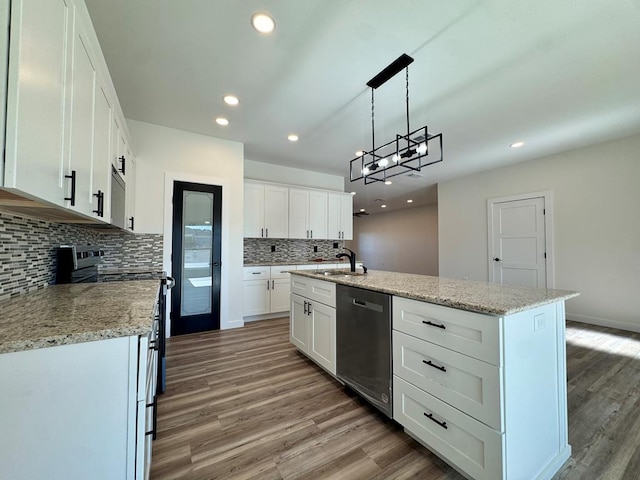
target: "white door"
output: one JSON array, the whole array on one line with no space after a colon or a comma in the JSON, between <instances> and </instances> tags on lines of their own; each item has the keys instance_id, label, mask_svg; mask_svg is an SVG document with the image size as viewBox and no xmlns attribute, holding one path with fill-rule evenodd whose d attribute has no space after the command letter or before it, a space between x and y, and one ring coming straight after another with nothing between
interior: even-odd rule
<instances>
[{"instance_id":1,"label":"white door","mask_svg":"<svg viewBox=\"0 0 640 480\"><path fill-rule=\"evenodd\" d=\"M295 294L291 294L290 299L291 303L290 312L290 340L297 348L306 353L308 352L309 340L309 327L310 321L307 312L307 306L308 302L305 298Z\"/></svg>"},{"instance_id":2,"label":"white door","mask_svg":"<svg viewBox=\"0 0 640 480\"><path fill-rule=\"evenodd\" d=\"M244 186L244 237L256 238L260 238L264 237L264 186L262 185L246 182Z\"/></svg>"},{"instance_id":3,"label":"white door","mask_svg":"<svg viewBox=\"0 0 640 480\"><path fill-rule=\"evenodd\" d=\"M259 315L269 313L270 293L270 280L260 279L262 280L245 280L243 283L243 316Z\"/></svg>"},{"instance_id":4,"label":"white door","mask_svg":"<svg viewBox=\"0 0 640 480\"><path fill-rule=\"evenodd\" d=\"M298 239L310 238L309 233L309 190L289 189L289 238Z\"/></svg>"},{"instance_id":5,"label":"white door","mask_svg":"<svg viewBox=\"0 0 640 480\"><path fill-rule=\"evenodd\" d=\"M290 190L286 187L281 187L269 185L265 185L264 192L264 222L265 232L264 236L267 238L288 238L289 234L289 202L288 195Z\"/></svg>"},{"instance_id":6,"label":"white door","mask_svg":"<svg viewBox=\"0 0 640 480\"><path fill-rule=\"evenodd\" d=\"M290 278L281 278L279 279L271 279L271 284L270 313L285 312L289 311L290 305Z\"/></svg>"},{"instance_id":7,"label":"white door","mask_svg":"<svg viewBox=\"0 0 640 480\"><path fill-rule=\"evenodd\" d=\"M327 239L327 193L323 192L311 191L309 193L309 224L310 238L315 239Z\"/></svg>"},{"instance_id":8,"label":"white door","mask_svg":"<svg viewBox=\"0 0 640 480\"><path fill-rule=\"evenodd\" d=\"M95 103L93 158L92 175L92 187L95 214L101 218L108 221L111 218L110 213L110 195L109 197L111 174L111 140L112 108L107 95L101 85L97 85Z\"/></svg>"},{"instance_id":9,"label":"white door","mask_svg":"<svg viewBox=\"0 0 640 480\"><path fill-rule=\"evenodd\" d=\"M340 194L335 194L331 193L328 194L327 213L328 224L327 235L328 239L341 239L341 198Z\"/></svg>"},{"instance_id":10,"label":"white door","mask_svg":"<svg viewBox=\"0 0 640 480\"><path fill-rule=\"evenodd\" d=\"M336 309L316 302L311 302L311 322L310 327L311 331L308 355L312 358L320 365L335 375L336 353L335 347L336 343Z\"/></svg>"},{"instance_id":11,"label":"white door","mask_svg":"<svg viewBox=\"0 0 640 480\"><path fill-rule=\"evenodd\" d=\"M345 240L353 240L353 198L350 193L346 195L341 195L340 204L341 239Z\"/></svg>"},{"instance_id":12,"label":"white door","mask_svg":"<svg viewBox=\"0 0 640 480\"><path fill-rule=\"evenodd\" d=\"M492 207L492 223L491 228L492 248L491 261L493 266L492 281L496 283L542 288L546 288L546 253L545 230L545 197L536 197L527 199L499 202L493 202Z\"/></svg>"}]
</instances>

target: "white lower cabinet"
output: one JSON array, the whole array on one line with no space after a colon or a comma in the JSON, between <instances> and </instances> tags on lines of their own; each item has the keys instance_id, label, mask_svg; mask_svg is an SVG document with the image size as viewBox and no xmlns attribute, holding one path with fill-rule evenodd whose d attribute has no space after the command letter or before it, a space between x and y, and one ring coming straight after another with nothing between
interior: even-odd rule
<instances>
[{"instance_id":1,"label":"white lower cabinet","mask_svg":"<svg viewBox=\"0 0 640 480\"><path fill-rule=\"evenodd\" d=\"M243 316L250 316L284 312L289 312L289 289L290 283L288 270L296 270L296 265L284 265L282 266L264 266L244 267L243 278Z\"/></svg>"},{"instance_id":2,"label":"white lower cabinet","mask_svg":"<svg viewBox=\"0 0 640 480\"><path fill-rule=\"evenodd\" d=\"M290 341L303 353L308 356L316 363L330 373L335 376L336 372L336 322L335 283L328 282L292 275L291 282Z\"/></svg>"},{"instance_id":3,"label":"white lower cabinet","mask_svg":"<svg viewBox=\"0 0 640 480\"><path fill-rule=\"evenodd\" d=\"M495 316L469 312L394 296L393 305L393 375L394 418L412 436L470 478L481 480L534 480L550 479L570 456L571 449L568 443L567 420L564 303L560 302L505 316Z\"/></svg>"},{"instance_id":4,"label":"white lower cabinet","mask_svg":"<svg viewBox=\"0 0 640 480\"><path fill-rule=\"evenodd\" d=\"M111 480L115 479L140 480L144 479L145 451L145 433L153 427L147 425L145 412L149 337L132 336L9 353L0 355L0 448L0 478L22 479Z\"/></svg>"}]
</instances>

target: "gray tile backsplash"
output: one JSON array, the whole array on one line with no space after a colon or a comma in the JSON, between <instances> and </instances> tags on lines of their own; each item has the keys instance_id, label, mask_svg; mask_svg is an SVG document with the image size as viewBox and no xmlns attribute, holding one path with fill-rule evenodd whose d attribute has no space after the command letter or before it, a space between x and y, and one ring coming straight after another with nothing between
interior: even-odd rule
<instances>
[{"instance_id":1,"label":"gray tile backsplash","mask_svg":"<svg viewBox=\"0 0 640 480\"><path fill-rule=\"evenodd\" d=\"M162 235L156 234L103 233L90 229L67 224L59 224L17 216L0 212L0 300L41 288L55 281L56 249L61 244L78 244L102 246L105 250L105 266L112 268L147 268L152 271L162 270Z\"/></svg>"},{"instance_id":2,"label":"gray tile backsplash","mask_svg":"<svg viewBox=\"0 0 640 480\"><path fill-rule=\"evenodd\" d=\"M253 264L263 262L271 263L276 262L289 263L310 261L318 258L327 259L335 258L335 255L343 251L344 241L336 240L279 239L268 239L244 238L244 264ZM338 248L333 248L335 243ZM276 248L272 253L272 247ZM313 250L317 246L317 252Z\"/></svg>"}]
</instances>

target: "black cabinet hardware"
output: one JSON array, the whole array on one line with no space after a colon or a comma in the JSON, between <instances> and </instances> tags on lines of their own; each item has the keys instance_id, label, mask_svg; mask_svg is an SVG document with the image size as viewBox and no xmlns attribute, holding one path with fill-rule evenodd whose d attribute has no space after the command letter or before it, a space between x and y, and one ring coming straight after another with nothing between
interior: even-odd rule
<instances>
[{"instance_id":1,"label":"black cabinet hardware","mask_svg":"<svg viewBox=\"0 0 640 480\"><path fill-rule=\"evenodd\" d=\"M214 262L213 265L215 267L219 267L221 266L221 262Z\"/></svg>"},{"instance_id":2,"label":"black cabinet hardware","mask_svg":"<svg viewBox=\"0 0 640 480\"><path fill-rule=\"evenodd\" d=\"M304 313L306 316L307 312L307 303L308 302L304 301Z\"/></svg>"},{"instance_id":3,"label":"black cabinet hardware","mask_svg":"<svg viewBox=\"0 0 640 480\"><path fill-rule=\"evenodd\" d=\"M423 360L423 363L430 366L443 372L446 372L446 368L443 366L439 366L435 364L434 365L431 361Z\"/></svg>"},{"instance_id":4,"label":"black cabinet hardware","mask_svg":"<svg viewBox=\"0 0 640 480\"><path fill-rule=\"evenodd\" d=\"M307 313L307 315L311 315L312 311L312 306L311 302L308 302Z\"/></svg>"},{"instance_id":5,"label":"black cabinet hardware","mask_svg":"<svg viewBox=\"0 0 640 480\"><path fill-rule=\"evenodd\" d=\"M129 217L130 224L130 228L133 232L134 228L134 218L132 215L131 217Z\"/></svg>"},{"instance_id":6,"label":"black cabinet hardware","mask_svg":"<svg viewBox=\"0 0 640 480\"><path fill-rule=\"evenodd\" d=\"M427 325L443 329L443 330L446 329L446 326L441 324L437 324L430 321L427 321L423 320L422 323Z\"/></svg>"},{"instance_id":7,"label":"black cabinet hardware","mask_svg":"<svg viewBox=\"0 0 640 480\"><path fill-rule=\"evenodd\" d=\"M93 196L97 198L97 210L93 210L93 212L97 214L97 216L102 217L104 216L104 194L105 193L100 190L99 189L97 194L93 194Z\"/></svg>"},{"instance_id":8,"label":"black cabinet hardware","mask_svg":"<svg viewBox=\"0 0 640 480\"><path fill-rule=\"evenodd\" d=\"M119 161L121 162L121 168L117 169L123 174L124 177L125 173L125 167L126 159L124 155L119 157Z\"/></svg>"},{"instance_id":9,"label":"black cabinet hardware","mask_svg":"<svg viewBox=\"0 0 640 480\"><path fill-rule=\"evenodd\" d=\"M72 170L70 175L65 175L65 178L67 178L71 179L71 196L69 197L65 197L64 200L68 200L71 202L71 206L75 206L76 186L76 171Z\"/></svg>"},{"instance_id":10,"label":"black cabinet hardware","mask_svg":"<svg viewBox=\"0 0 640 480\"><path fill-rule=\"evenodd\" d=\"M270 290L270 282L271 281L267 280L267 290Z\"/></svg>"},{"instance_id":11,"label":"black cabinet hardware","mask_svg":"<svg viewBox=\"0 0 640 480\"><path fill-rule=\"evenodd\" d=\"M495 262L500 262L501 260L501 259L497 257L495 258L494 259Z\"/></svg>"},{"instance_id":12,"label":"black cabinet hardware","mask_svg":"<svg viewBox=\"0 0 640 480\"><path fill-rule=\"evenodd\" d=\"M448 428L446 422L447 421L441 422L434 418L432 414L431 413L427 414L428 413L423 412L424 416L425 416L443 428L446 429Z\"/></svg>"}]
</instances>

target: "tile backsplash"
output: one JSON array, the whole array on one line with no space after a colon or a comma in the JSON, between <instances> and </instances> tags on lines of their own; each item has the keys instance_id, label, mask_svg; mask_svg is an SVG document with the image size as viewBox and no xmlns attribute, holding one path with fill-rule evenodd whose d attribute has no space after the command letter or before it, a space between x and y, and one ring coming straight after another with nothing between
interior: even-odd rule
<instances>
[{"instance_id":1,"label":"tile backsplash","mask_svg":"<svg viewBox=\"0 0 640 480\"><path fill-rule=\"evenodd\" d=\"M102 233L93 229L67 224L58 224L9 214L0 212L0 300L41 288L55 281L56 249L62 244L74 244L95 245L103 247L105 251L104 265L113 268L147 268L151 271L162 270L162 234Z\"/></svg>"},{"instance_id":2,"label":"tile backsplash","mask_svg":"<svg viewBox=\"0 0 640 480\"><path fill-rule=\"evenodd\" d=\"M309 261L319 258L326 259L330 259L335 258L335 255L343 251L344 241L340 240L320 240L298 239L270 239L244 238L244 263L247 264L264 262L269 263L274 262L293 263ZM333 248L335 243L338 248ZM272 251L272 247L275 247L275 251ZM313 250L317 246L317 252Z\"/></svg>"}]
</instances>

